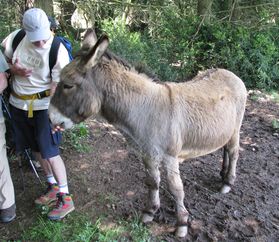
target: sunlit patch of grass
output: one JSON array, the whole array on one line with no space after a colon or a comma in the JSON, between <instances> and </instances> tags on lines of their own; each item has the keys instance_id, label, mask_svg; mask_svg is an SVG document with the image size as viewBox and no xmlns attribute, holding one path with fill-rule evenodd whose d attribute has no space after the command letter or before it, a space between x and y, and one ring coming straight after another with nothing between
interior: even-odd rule
<instances>
[{"instance_id":1,"label":"sunlit patch of grass","mask_svg":"<svg viewBox=\"0 0 279 242\"><path fill-rule=\"evenodd\" d=\"M65 241L74 242L83 241L83 242L96 241L104 242L111 241L136 241L144 242L151 241L150 237L150 233L148 229L143 225L139 221L139 219L129 220L125 221L121 220L117 222L105 222L105 220L99 219L93 224L86 216L78 214L74 212L64 220L57 222L50 221L43 217L39 217L32 227L25 230L24 231L22 240L27 241L49 241L56 242Z\"/></svg>"},{"instance_id":2,"label":"sunlit patch of grass","mask_svg":"<svg viewBox=\"0 0 279 242\"><path fill-rule=\"evenodd\" d=\"M132 241L152 241L151 239L150 232L141 222L139 217L135 218L131 221L125 221L121 223L124 223L124 228L128 229L127 231L132 239Z\"/></svg>"},{"instance_id":3,"label":"sunlit patch of grass","mask_svg":"<svg viewBox=\"0 0 279 242\"><path fill-rule=\"evenodd\" d=\"M275 119L272 120L272 125L273 129L278 130L279 130L279 120Z\"/></svg>"},{"instance_id":4,"label":"sunlit patch of grass","mask_svg":"<svg viewBox=\"0 0 279 242\"><path fill-rule=\"evenodd\" d=\"M24 231L23 236L23 240L28 241L36 241L40 240L45 241L51 241L55 242L62 241L64 236L63 235L64 230L65 228L65 224L52 222L41 217L39 217L38 220L35 225L27 230Z\"/></svg>"},{"instance_id":5,"label":"sunlit patch of grass","mask_svg":"<svg viewBox=\"0 0 279 242\"><path fill-rule=\"evenodd\" d=\"M250 97L251 100L254 101L258 101L260 97L260 96L256 94L252 94Z\"/></svg>"},{"instance_id":6,"label":"sunlit patch of grass","mask_svg":"<svg viewBox=\"0 0 279 242\"><path fill-rule=\"evenodd\" d=\"M272 101L278 103L279 103L279 92L274 90L270 91L251 90L250 91L249 89L248 93L252 101Z\"/></svg>"},{"instance_id":7,"label":"sunlit patch of grass","mask_svg":"<svg viewBox=\"0 0 279 242\"><path fill-rule=\"evenodd\" d=\"M279 92L277 91L271 91L270 94L272 100L278 103L279 103Z\"/></svg>"}]
</instances>

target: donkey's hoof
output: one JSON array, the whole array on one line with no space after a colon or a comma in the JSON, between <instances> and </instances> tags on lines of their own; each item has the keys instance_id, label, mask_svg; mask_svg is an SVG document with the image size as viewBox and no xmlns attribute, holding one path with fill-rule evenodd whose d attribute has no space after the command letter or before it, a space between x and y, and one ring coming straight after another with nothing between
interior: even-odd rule
<instances>
[{"instance_id":1,"label":"donkey's hoof","mask_svg":"<svg viewBox=\"0 0 279 242\"><path fill-rule=\"evenodd\" d=\"M177 227L175 234L176 237L183 238L187 235L188 231L188 227L185 225Z\"/></svg>"},{"instance_id":2,"label":"donkey's hoof","mask_svg":"<svg viewBox=\"0 0 279 242\"><path fill-rule=\"evenodd\" d=\"M151 214L144 213L142 217L142 222L145 224L149 223L153 221L154 216L150 215Z\"/></svg>"},{"instance_id":3,"label":"donkey's hoof","mask_svg":"<svg viewBox=\"0 0 279 242\"><path fill-rule=\"evenodd\" d=\"M224 194L228 193L231 189L232 188L228 185L224 184L221 189L220 191L223 195Z\"/></svg>"}]
</instances>

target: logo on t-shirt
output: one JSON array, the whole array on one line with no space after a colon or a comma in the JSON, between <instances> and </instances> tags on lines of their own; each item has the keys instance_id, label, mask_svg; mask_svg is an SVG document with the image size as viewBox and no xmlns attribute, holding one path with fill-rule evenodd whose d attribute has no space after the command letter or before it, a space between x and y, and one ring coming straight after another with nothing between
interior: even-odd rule
<instances>
[{"instance_id":1,"label":"logo on t-shirt","mask_svg":"<svg viewBox=\"0 0 279 242\"><path fill-rule=\"evenodd\" d=\"M39 57L32 56L27 54L28 53L24 53L21 58L21 62L25 65L29 67L36 68L41 68L42 59Z\"/></svg>"}]
</instances>

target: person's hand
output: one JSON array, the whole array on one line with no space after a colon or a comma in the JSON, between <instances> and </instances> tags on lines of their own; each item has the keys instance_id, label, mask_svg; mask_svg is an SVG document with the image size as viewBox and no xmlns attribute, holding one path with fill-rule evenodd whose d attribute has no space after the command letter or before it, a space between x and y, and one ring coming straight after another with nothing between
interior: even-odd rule
<instances>
[{"instance_id":1,"label":"person's hand","mask_svg":"<svg viewBox=\"0 0 279 242\"><path fill-rule=\"evenodd\" d=\"M56 125L52 127L52 132L53 134L58 131L62 131L61 132L65 130L62 126L58 125Z\"/></svg>"},{"instance_id":2,"label":"person's hand","mask_svg":"<svg viewBox=\"0 0 279 242\"><path fill-rule=\"evenodd\" d=\"M32 69L28 69L24 67L21 66L18 59L16 59L14 63L10 66L10 70L12 74L24 77L29 77L32 73Z\"/></svg>"}]
</instances>

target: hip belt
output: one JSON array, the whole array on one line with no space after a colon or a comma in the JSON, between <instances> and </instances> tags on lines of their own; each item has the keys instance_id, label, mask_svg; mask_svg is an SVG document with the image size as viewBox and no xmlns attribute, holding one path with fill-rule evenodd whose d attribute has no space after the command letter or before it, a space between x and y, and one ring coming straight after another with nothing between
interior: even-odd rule
<instances>
[{"instance_id":1,"label":"hip belt","mask_svg":"<svg viewBox=\"0 0 279 242\"><path fill-rule=\"evenodd\" d=\"M31 101L28 108L28 118L32 118L33 116L33 104L34 100L39 99L41 99L50 96L50 90L46 90L38 93L27 95L19 95L12 90L11 94L15 97L22 100L31 100Z\"/></svg>"}]
</instances>

